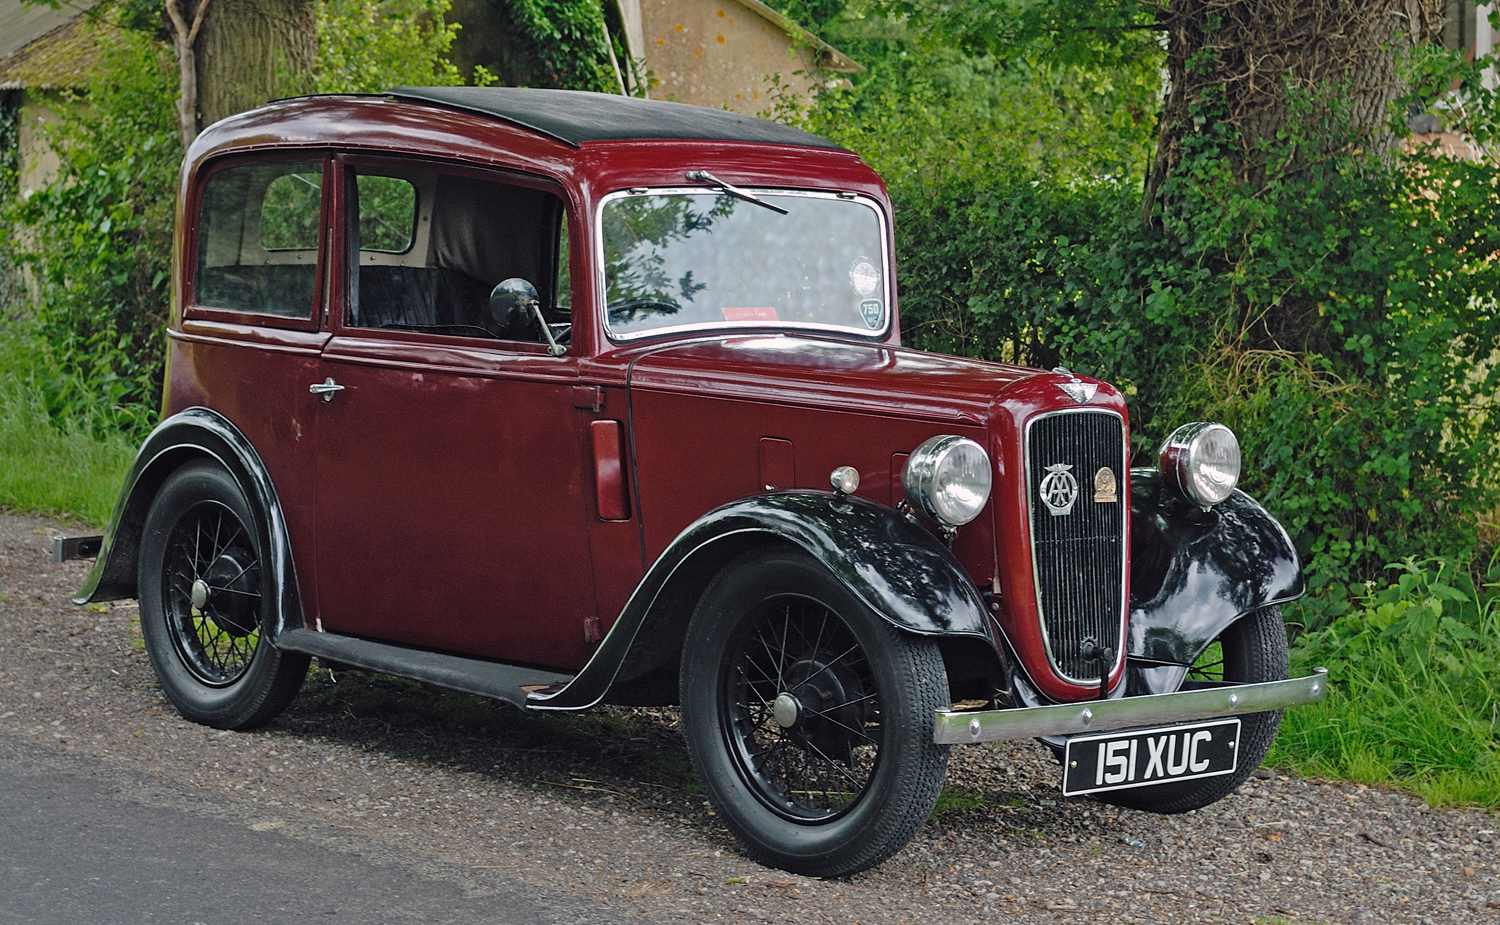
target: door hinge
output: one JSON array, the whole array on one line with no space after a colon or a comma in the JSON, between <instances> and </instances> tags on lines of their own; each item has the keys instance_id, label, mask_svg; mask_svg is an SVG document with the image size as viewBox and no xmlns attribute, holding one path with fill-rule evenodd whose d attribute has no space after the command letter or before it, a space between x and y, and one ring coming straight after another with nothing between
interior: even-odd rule
<instances>
[{"instance_id":1,"label":"door hinge","mask_svg":"<svg viewBox=\"0 0 1500 925\"><path fill-rule=\"evenodd\" d=\"M598 615L590 615L585 617L583 627L584 638L586 643L594 643L600 641L602 637L600 621Z\"/></svg>"},{"instance_id":2,"label":"door hinge","mask_svg":"<svg viewBox=\"0 0 1500 925\"><path fill-rule=\"evenodd\" d=\"M604 404L604 396L601 386L575 386L573 390L573 407L580 409L597 413L603 410Z\"/></svg>"}]
</instances>

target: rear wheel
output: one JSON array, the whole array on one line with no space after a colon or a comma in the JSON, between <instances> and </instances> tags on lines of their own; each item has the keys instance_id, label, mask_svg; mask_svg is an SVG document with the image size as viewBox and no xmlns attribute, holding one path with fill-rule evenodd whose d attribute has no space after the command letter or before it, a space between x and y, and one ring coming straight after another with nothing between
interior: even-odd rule
<instances>
[{"instance_id":1,"label":"rear wheel","mask_svg":"<svg viewBox=\"0 0 1500 925\"><path fill-rule=\"evenodd\" d=\"M727 567L708 587L690 623L680 674L684 733L697 775L717 811L751 856L766 864L807 875L846 876L878 864L899 850L928 818L943 784L949 749L933 742L933 711L947 707L947 682L941 655L933 641L901 633L857 600L817 562L800 553L777 550L748 553Z\"/></svg>"},{"instance_id":2,"label":"rear wheel","mask_svg":"<svg viewBox=\"0 0 1500 925\"><path fill-rule=\"evenodd\" d=\"M267 638L274 587L264 552L266 532L231 475L215 462L201 461L187 464L169 476L152 502L143 531L139 560L138 587L142 633L154 669L167 697L187 719L219 728L248 728L265 723L285 709L299 689L309 664L308 656L280 651Z\"/></svg>"},{"instance_id":3,"label":"rear wheel","mask_svg":"<svg viewBox=\"0 0 1500 925\"><path fill-rule=\"evenodd\" d=\"M1234 622L1205 650L1188 674L1186 681L1250 683L1284 680L1289 675L1288 650L1285 628L1278 606L1255 611ZM1283 711L1278 710L1242 716L1235 773L1228 775L1097 794L1101 801L1135 809L1166 814L1186 812L1212 804L1237 789L1264 760L1279 728Z\"/></svg>"}]
</instances>

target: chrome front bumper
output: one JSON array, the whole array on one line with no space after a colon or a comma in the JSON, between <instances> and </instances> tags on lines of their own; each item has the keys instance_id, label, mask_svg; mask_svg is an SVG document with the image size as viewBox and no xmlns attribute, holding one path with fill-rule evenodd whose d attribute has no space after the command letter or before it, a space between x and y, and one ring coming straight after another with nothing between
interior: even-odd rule
<instances>
[{"instance_id":1,"label":"chrome front bumper","mask_svg":"<svg viewBox=\"0 0 1500 925\"><path fill-rule=\"evenodd\" d=\"M1002 710L968 712L936 711L934 741L940 744L962 744L1059 735L1064 736L1162 725L1280 709L1323 700L1327 695L1327 670L1319 667L1309 676L1285 680L1117 699Z\"/></svg>"}]
</instances>

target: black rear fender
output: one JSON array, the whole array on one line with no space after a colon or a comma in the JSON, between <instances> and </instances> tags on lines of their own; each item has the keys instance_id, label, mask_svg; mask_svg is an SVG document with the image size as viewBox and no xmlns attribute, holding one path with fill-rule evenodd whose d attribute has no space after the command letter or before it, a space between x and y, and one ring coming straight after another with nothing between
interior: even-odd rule
<instances>
[{"instance_id":1,"label":"black rear fender","mask_svg":"<svg viewBox=\"0 0 1500 925\"><path fill-rule=\"evenodd\" d=\"M104 535L102 549L74 602L80 604L137 597L138 554L147 513L159 488L171 473L189 461L206 458L216 460L231 474L242 489L266 536L262 537L276 587L282 589L275 624L277 631L301 626L301 613L286 528L272 481L254 447L226 418L208 408L190 408L165 420L151 432L134 459Z\"/></svg>"}]
</instances>

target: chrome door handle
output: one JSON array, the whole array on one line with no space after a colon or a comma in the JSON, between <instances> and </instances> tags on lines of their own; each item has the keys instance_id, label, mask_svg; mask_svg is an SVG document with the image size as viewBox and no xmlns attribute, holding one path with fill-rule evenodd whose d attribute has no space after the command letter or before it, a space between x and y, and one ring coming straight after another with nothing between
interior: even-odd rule
<instances>
[{"instance_id":1,"label":"chrome door handle","mask_svg":"<svg viewBox=\"0 0 1500 925\"><path fill-rule=\"evenodd\" d=\"M314 383L309 386L309 392L314 395L321 395L324 402L331 402L335 393L345 389L345 386L337 384L330 376L322 383Z\"/></svg>"}]
</instances>

